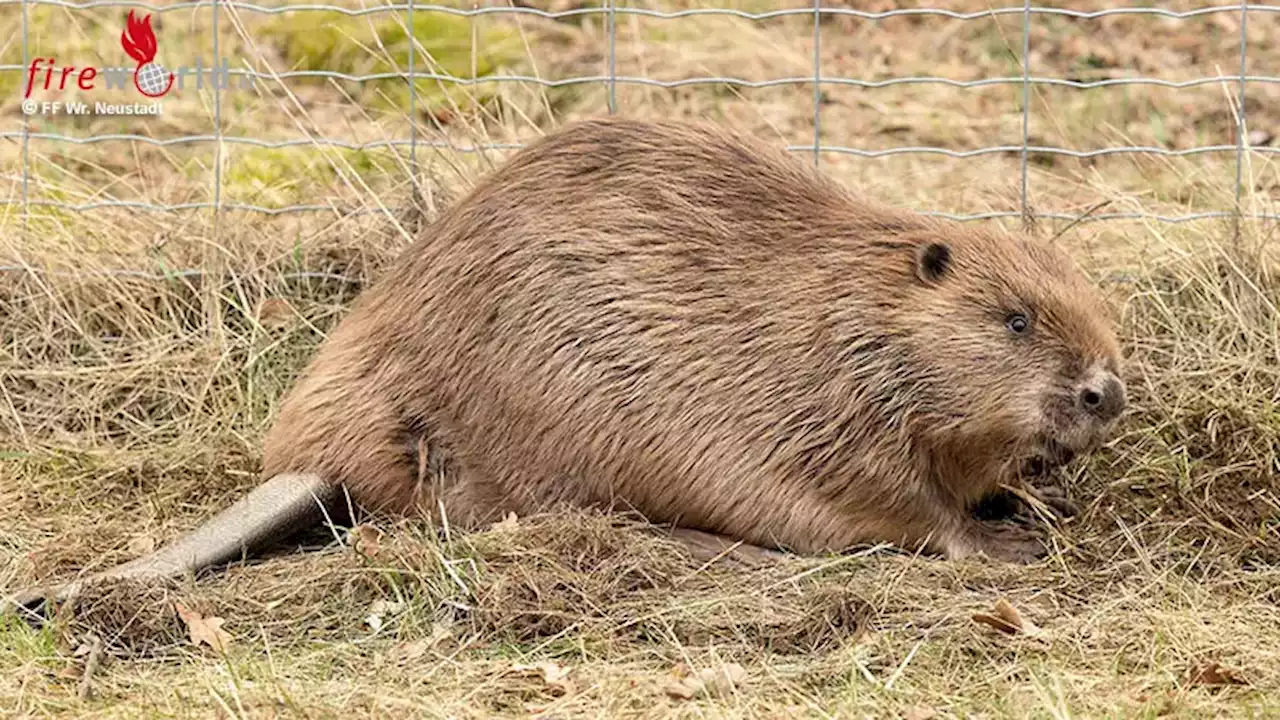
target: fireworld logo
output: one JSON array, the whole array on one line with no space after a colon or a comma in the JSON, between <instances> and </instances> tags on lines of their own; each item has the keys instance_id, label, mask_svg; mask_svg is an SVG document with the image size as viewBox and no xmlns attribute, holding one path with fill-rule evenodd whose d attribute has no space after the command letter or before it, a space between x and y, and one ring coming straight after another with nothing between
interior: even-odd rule
<instances>
[{"instance_id":1,"label":"fireworld logo","mask_svg":"<svg viewBox=\"0 0 1280 720\"><path fill-rule=\"evenodd\" d=\"M222 57L222 67L205 66L198 57L193 67L181 64L172 72L156 61L157 39L151 25L151 14L138 19L130 9L120 38L122 48L135 63L135 67L79 67L58 64L56 58L34 58L29 66L24 98L29 98L36 87L51 92L65 91L69 85L84 91L96 90L99 77L105 78L105 88L125 89L130 82L139 93L148 98L155 99L166 95L175 87L183 89L188 78L193 76L196 88L201 90L208 82L212 87L223 89L231 87L230 61ZM240 88L251 87L253 79L251 75L242 75L238 84Z\"/></svg>"}]
</instances>

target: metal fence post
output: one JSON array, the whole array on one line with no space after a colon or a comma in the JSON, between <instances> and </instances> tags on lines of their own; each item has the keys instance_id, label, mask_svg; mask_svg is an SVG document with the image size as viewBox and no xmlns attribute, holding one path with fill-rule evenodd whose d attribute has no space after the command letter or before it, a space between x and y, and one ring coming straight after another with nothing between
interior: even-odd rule
<instances>
[{"instance_id":1,"label":"metal fence post","mask_svg":"<svg viewBox=\"0 0 1280 720\"><path fill-rule=\"evenodd\" d=\"M213 89L215 148L213 203L213 225L215 238L220 225L221 209L222 166L224 159L223 129L221 120L222 102L222 81L229 81L229 78L222 78L220 72L222 65L220 43L220 4L223 0L212 0L213 63L212 82Z\"/></svg>"},{"instance_id":2,"label":"metal fence post","mask_svg":"<svg viewBox=\"0 0 1280 720\"><path fill-rule=\"evenodd\" d=\"M616 62L616 4L617 0L606 0L607 17L606 15L608 46L608 94L607 101L609 114L613 114L617 111L616 88L617 81Z\"/></svg>"},{"instance_id":3,"label":"metal fence post","mask_svg":"<svg viewBox=\"0 0 1280 720\"><path fill-rule=\"evenodd\" d=\"M1029 200L1029 160L1030 74L1029 66L1030 58L1031 0L1024 0L1022 38L1023 42L1022 53L1022 145L1020 163L1021 182L1020 197L1020 210L1024 229L1029 229L1033 224Z\"/></svg>"},{"instance_id":4,"label":"metal fence post","mask_svg":"<svg viewBox=\"0 0 1280 720\"><path fill-rule=\"evenodd\" d=\"M1242 0L1240 12L1239 67L1238 106L1236 134L1236 161L1234 207L1234 223L1233 232L1234 240L1238 246L1241 236L1243 177L1245 146L1249 141L1248 136L1246 101L1247 71L1247 34L1248 4L1247 0Z\"/></svg>"},{"instance_id":5,"label":"metal fence post","mask_svg":"<svg viewBox=\"0 0 1280 720\"><path fill-rule=\"evenodd\" d=\"M820 32L821 14L821 0L814 0L813 41L813 70L814 74L813 85L813 113L814 138L813 161L815 167L819 167L821 151L821 107L822 103L821 80L821 36Z\"/></svg>"},{"instance_id":6,"label":"metal fence post","mask_svg":"<svg viewBox=\"0 0 1280 720\"><path fill-rule=\"evenodd\" d=\"M416 38L414 24L414 14L415 4L414 0L408 0L407 17L409 47L408 56L409 123L410 133L409 166L412 201L415 207L413 211L415 215L422 208L423 200L419 182L419 176L416 155L416 147L418 138L415 71L416 49Z\"/></svg>"},{"instance_id":7,"label":"metal fence post","mask_svg":"<svg viewBox=\"0 0 1280 720\"><path fill-rule=\"evenodd\" d=\"M29 192L30 162L29 151L31 128L31 115L24 113L22 129L22 157L21 190L23 225L24 230L29 229ZM31 64L31 53L29 43L29 0L22 0L21 11L21 26L23 61L23 68L29 68Z\"/></svg>"}]
</instances>

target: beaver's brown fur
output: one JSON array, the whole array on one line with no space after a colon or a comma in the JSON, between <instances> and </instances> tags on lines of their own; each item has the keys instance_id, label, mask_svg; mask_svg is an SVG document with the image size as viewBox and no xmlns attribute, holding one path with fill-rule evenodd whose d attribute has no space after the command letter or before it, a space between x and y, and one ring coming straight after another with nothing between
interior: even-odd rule
<instances>
[{"instance_id":1,"label":"beaver's brown fur","mask_svg":"<svg viewBox=\"0 0 1280 720\"><path fill-rule=\"evenodd\" d=\"M980 550L999 556L1025 555L973 521L965 508L1013 476L1029 456L1096 449L1125 403L1117 341L1096 292L1055 245L881 207L848 192L781 151L708 126L600 118L572 125L524 150L439 220L362 299L324 346L285 404L266 442L264 474L315 473L344 485L360 506L400 512L444 510L451 522L469 525L558 503L627 506L653 520L706 530L760 545L813 553L876 540L926 546L954 557ZM1029 323L1021 335L1007 327L1016 312ZM1093 411L1081 404L1082 391L1099 394Z\"/></svg>"},{"instance_id":2,"label":"beaver's brown fur","mask_svg":"<svg viewBox=\"0 0 1280 720\"><path fill-rule=\"evenodd\" d=\"M280 534L262 520L298 511L299 493L343 487L360 508L446 516L451 525L474 526L512 511L522 515L560 503L633 509L654 520L767 547L811 553L882 541L959 558L976 552L1019 561L1040 555L1035 538L975 518L973 503L1017 476L1030 458L1062 461L1100 446L1126 403L1117 342L1099 295L1055 244L883 207L850 192L783 151L707 125L609 118L572 123L521 151L431 225L340 323L284 403L265 443L264 478L304 478L285 493L293 509L276 511L271 500L249 499L206 536L268 538ZM168 569L210 561L206 537L172 552ZM237 520L246 507L259 514L253 522ZM233 535L248 523L257 534Z\"/></svg>"}]
</instances>

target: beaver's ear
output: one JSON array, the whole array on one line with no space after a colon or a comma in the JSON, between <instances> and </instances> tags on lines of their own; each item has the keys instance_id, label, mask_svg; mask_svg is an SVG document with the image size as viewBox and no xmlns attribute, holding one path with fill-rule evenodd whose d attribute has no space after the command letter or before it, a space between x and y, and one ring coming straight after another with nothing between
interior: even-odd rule
<instances>
[{"instance_id":1,"label":"beaver's ear","mask_svg":"<svg viewBox=\"0 0 1280 720\"><path fill-rule=\"evenodd\" d=\"M938 283L950 272L951 258L951 251L948 245L937 241L924 244L917 248L915 268L918 278L927 284Z\"/></svg>"}]
</instances>

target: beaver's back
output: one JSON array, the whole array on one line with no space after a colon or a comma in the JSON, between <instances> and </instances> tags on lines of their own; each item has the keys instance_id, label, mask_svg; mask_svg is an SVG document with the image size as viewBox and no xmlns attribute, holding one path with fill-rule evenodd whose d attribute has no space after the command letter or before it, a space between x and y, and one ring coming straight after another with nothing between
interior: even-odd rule
<instances>
[{"instance_id":1,"label":"beaver's back","mask_svg":"<svg viewBox=\"0 0 1280 720\"><path fill-rule=\"evenodd\" d=\"M424 433L451 450L459 470L449 482L472 483L484 491L458 493L462 503L493 502L492 510L525 510L554 499L582 503L621 501L658 521L674 520L749 537L785 536L792 517L812 524L818 506L872 501L888 513L913 462L905 413L911 408L912 359L895 337L893 314L915 265L899 238L929 230L930 220L865 204L780 152L709 128L610 119L583 122L525 150L441 218L363 298L286 404L268 450L268 473L310 467L337 476L363 504L434 500L394 466L416 463L408 449Z\"/></svg>"}]
</instances>

